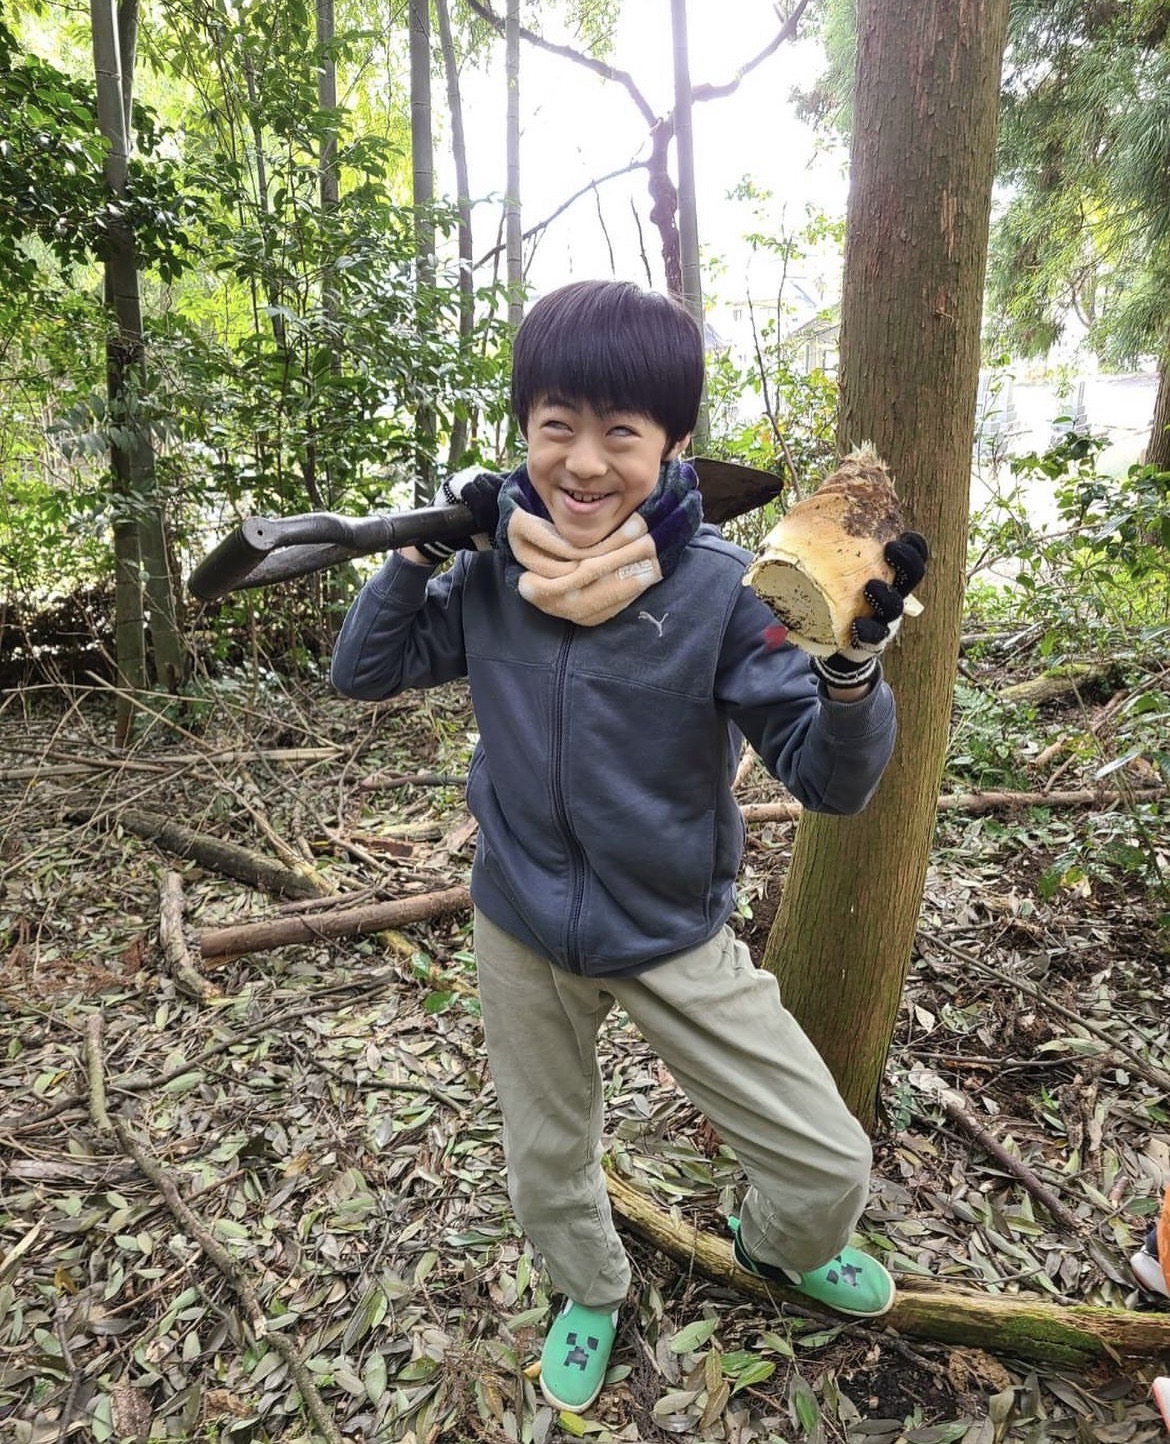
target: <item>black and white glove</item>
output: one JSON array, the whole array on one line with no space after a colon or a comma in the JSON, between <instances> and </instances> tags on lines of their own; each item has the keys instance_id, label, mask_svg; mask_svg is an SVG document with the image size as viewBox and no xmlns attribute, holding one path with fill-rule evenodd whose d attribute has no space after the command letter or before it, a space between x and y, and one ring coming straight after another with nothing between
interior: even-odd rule
<instances>
[{"instance_id":1,"label":"black and white glove","mask_svg":"<svg viewBox=\"0 0 1170 1444\"><path fill-rule=\"evenodd\" d=\"M465 536L448 539L434 539L416 542L414 547L433 565L439 565L458 550L491 550L498 523L498 491L505 477L472 466L455 473L440 485L430 505L438 508L460 504L465 505L472 513L474 529Z\"/></svg>"},{"instance_id":2,"label":"black and white glove","mask_svg":"<svg viewBox=\"0 0 1170 1444\"><path fill-rule=\"evenodd\" d=\"M858 618L853 625L852 646L825 657L811 656L812 669L828 686L839 688L857 687L871 683L878 671L879 658L900 629L905 599L924 578L928 556L928 544L918 532L908 531L886 544L883 554L893 573L893 585L875 577L865 584L864 595L873 610L873 616Z\"/></svg>"}]
</instances>

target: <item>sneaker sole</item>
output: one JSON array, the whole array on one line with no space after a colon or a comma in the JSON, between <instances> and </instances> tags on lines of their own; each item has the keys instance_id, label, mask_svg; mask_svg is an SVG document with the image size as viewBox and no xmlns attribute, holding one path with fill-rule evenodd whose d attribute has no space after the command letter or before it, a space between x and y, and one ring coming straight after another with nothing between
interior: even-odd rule
<instances>
[{"instance_id":1,"label":"sneaker sole","mask_svg":"<svg viewBox=\"0 0 1170 1444\"><path fill-rule=\"evenodd\" d=\"M577 1403L568 1403L557 1398L547 1386L542 1375L541 1380L541 1391L544 1398L551 1406L559 1410L579 1414L590 1407L600 1395L604 1386L604 1380L587 1400Z\"/></svg>"},{"instance_id":2,"label":"sneaker sole","mask_svg":"<svg viewBox=\"0 0 1170 1444\"><path fill-rule=\"evenodd\" d=\"M801 1296L834 1313L850 1317L870 1319L881 1317L891 1310L897 1298L897 1289L894 1285L888 1300L882 1308L875 1310L862 1310L850 1309L824 1302L798 1289L792 1290Z\"/></svg>"}]
</instances>

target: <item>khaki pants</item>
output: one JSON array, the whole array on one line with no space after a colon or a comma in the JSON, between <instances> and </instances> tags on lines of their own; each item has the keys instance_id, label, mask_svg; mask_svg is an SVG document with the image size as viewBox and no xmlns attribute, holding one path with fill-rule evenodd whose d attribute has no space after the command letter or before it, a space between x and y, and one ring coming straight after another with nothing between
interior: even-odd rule
<instances>
[{"instance_id":1,"label":"khaki pants","mask_svg":"<svg viewBox=\"0 0 1170 1444\"><path fill-rule=\"evenodd\" d=\"M761 1261L805 1272L826 1262L846 1243L865 1202L872 1153L865 1133L843 1104L831 1074L779 997L775 977L753 967L747 950L726 927L705 945L631 978L592 979L565 973L476 912L475 942L487 1053L503 1116L509 1193L519 1224L545 1260L554 1288L587 1307L611 1308L624 1301L631 1280L628 1260L615 1230L602 1174L603 1085L595 1049L598 1030L616 1000L697 1108L703 1112L742 1164L750 1185L741 1209L741 1236L748 1251Z\"/></svg>"}]
</instances>

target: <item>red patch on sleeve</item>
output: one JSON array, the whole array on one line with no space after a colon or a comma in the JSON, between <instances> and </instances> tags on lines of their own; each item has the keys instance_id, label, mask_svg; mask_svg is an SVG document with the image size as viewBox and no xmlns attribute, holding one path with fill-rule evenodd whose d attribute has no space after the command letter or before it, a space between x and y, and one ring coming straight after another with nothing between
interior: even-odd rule
<instances>
[{"instance_id":1,"label":"red patch on sleeve","mask_svg":"<svg viewBox=\"0 0 1170 1444\"><path fill-rule=\"evenodd\" d=\"M765 646L768 650L775 650L785 644L789 629L785 625L778 623L767 627L762 631L762 636Z\"/></svg>"}]
</instances>

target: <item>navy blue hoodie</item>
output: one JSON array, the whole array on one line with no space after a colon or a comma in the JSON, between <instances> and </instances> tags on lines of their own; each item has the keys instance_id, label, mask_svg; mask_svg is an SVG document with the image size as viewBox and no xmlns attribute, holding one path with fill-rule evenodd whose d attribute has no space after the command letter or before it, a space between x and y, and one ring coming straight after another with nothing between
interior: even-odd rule
<instances>
[{"instance_id":1,"label":"navy blue hoodie","mask_svg":"<svg viewBox=\"0 0 1170 1444\"><path fill-rule=\"evenodd\" d=\"M346 696L376 701L467 675L480 736L470 767L467 804L480 826L471 884L473 901L494 923L566 970L597 976L633 973L705 942L733 911L735 882L744 849L744 820L730 789L743 734L771 772L809 809L836 814L858 813L871 797L892 751L895 731L894 698L883 680L860 702L835 703L820 689L803 652L765 637L777 618L741 581L749 556L704 525L686 548L677 569L611 620L589 628L541 613L506 584L502 554L461 552L442 576L393 554L357 596L341 630L332 662L332 682Z\"/></svg>"}]
</instances>

